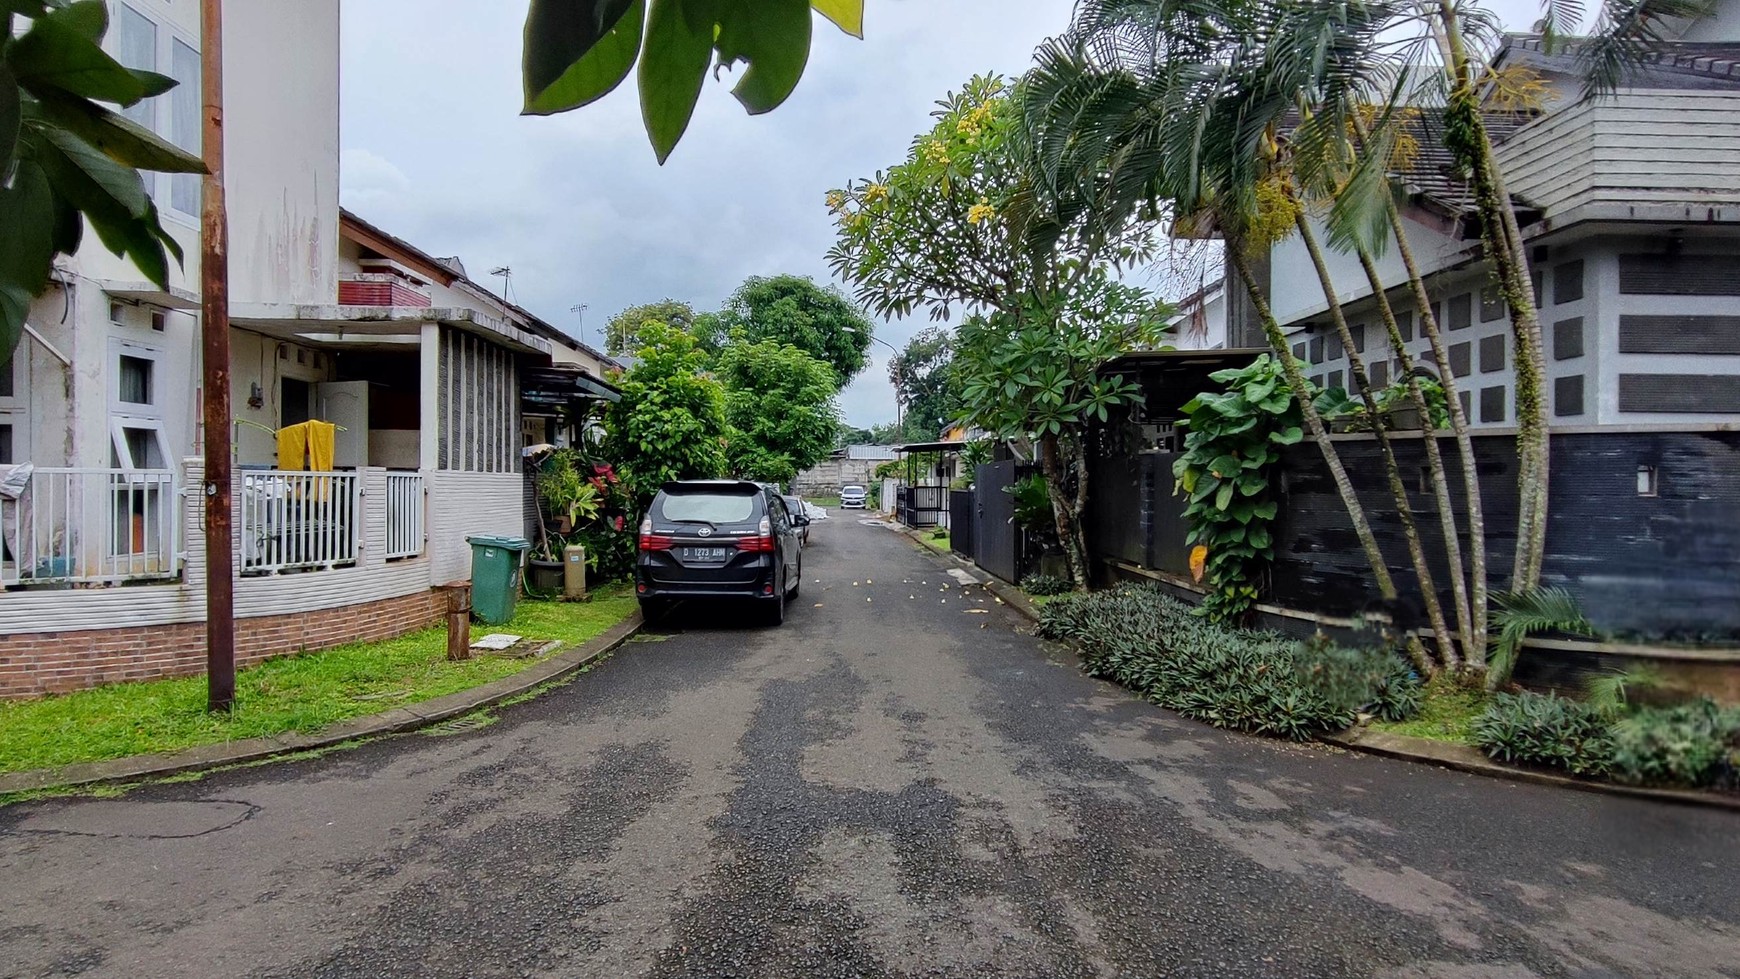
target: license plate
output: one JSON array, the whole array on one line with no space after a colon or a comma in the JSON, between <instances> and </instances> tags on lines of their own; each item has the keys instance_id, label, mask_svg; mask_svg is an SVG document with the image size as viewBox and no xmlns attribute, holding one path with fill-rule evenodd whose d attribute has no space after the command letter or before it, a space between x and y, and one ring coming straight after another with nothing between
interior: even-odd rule
<instances>
[{"instance_id":1,"label":"license plate","mask_svg":"<svg viewBox=\"0 0 1740 979\"><path fill-rule=\"evenodd\" d=\"M713 562L726 560L733 549L722 547L685 547L683 556L685 560L692 561Z\"/></svg>"}]
</instances>

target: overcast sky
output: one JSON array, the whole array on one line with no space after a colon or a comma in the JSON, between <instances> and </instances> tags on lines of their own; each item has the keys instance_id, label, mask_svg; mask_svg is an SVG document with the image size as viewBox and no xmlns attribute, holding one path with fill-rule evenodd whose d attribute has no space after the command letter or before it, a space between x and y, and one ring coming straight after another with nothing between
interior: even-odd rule
<instances>
[{"instance_id":1,"label":"overcast sky","mask_svg":"<svg viewBox=\"0 0 1740 979\"><path fill-rule=\"evenodd\" d=\"M852 40L818 18L809 68L792 99L772 114L749 118L729 95L730 77L707 85L686 136L665 167L658 166L642 129L633 79L596 105L553 118L522 118L519 63L524 0L347 0L343 7L342 198L346 208L433 253L460 255L473 278L492 284L488 269L511 266L513 298L543 318L596 344L603 321L626 306L671 297L712 310L748 275L795 273L830 282L824 255L833 238L825 191L899 162L938 98L978 72L1020 73L1038 42L1067 26L1071 0L867 0L865 41ZM845 418L861 427L894 419L895 405L886 374L887 348L876 345L873 363L840 397ZM877 336L898 348L927 322L879 323ZM1498 6L1531 12L1531 0L1508 0ZM585 303L584 328L570 306Z\"/></svg>"}]
</instances>

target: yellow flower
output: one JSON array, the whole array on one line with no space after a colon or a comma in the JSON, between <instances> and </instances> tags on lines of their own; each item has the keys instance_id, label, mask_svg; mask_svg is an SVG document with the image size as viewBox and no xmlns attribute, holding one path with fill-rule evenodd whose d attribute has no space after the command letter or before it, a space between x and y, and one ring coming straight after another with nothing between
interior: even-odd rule
<instances>
[{"instance_id":1,"label":"yellow flower","mask_svg":"<svg viewBox=\"0 0 1740 979\"><path fill-rule=\"evenodd\" d=\"M872 183L866 186L863 192L863 199L866 204L872 204L880 200L886 199L889 195L886 185Z\"/></svg>"},{"instance_id":2,"label":"yellow flower","mask_svg":"<svg viewBox=\"0 0 1740 979\"><path fill-rule=\"evenodd\" d=\"M949 157L947 149L940 140L933 139L926 142L922 151L926 160L934 164L947 164Z\"/></svg>"},{"instance_id":3,"label":"yellow flower","mask_svg":"<svg viewBox=\"0 0 1740 979\"><path fill-rule=\"evenodd\" d=\"M970 224L976 225L986 220L994 218L997 213L994 207L990 205L987 198L981 196L978 202L969 208L967 218Z\"/></svg>"},{"instance_id":4,"label":"yellow flower","mask_svg":"<svg viewBox=\"0 0 1740 979\"><path fill-rule=\"evenodd\" d=\"M845 207L845 195L837 190L829 192L826 196L826 202L828 207L831 211L838 212Z\"/></svg>"}]
</instances>

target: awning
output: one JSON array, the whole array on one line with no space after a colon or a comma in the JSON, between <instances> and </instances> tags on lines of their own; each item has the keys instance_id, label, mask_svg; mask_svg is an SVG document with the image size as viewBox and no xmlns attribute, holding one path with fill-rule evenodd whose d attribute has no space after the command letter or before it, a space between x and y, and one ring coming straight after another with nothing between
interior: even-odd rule
<instances>
[{"instance_id":1,"label":"awning","mask_svg":"<svg viewBox=\"0 0 1740 979\"><path fill-rule=\"evenodd\" d=\"M617 402L621 396L618 389L581 368L569 365L522 368L520 380L522 404L557 408L577 402L594 401Z\"/></svg>"},{"instance_id":2,"label":"awning","mask_svg":"<svg viewBox=\"0 0 1740 979\"><path fill-rule=\"evenodd\" d=\"M938 441L936 442L912 443L892 447L898 453L929 452L944 452L963 451L970 443L963 441Z\"/></svg>"}]
</instances>

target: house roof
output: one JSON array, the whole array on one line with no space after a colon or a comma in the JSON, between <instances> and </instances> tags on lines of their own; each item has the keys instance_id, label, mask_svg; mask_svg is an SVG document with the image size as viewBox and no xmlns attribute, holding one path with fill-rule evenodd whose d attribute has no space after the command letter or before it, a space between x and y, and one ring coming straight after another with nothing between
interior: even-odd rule
<instances>
[{"instance_id":1,"label":"house roof","mask_svg":"<svg viewBox=\"0 0 1740 979\"><path fill-rule=\"evenodd\" d=\"M1740 90L1740 42L1676 42L1659 43L1647 56L1653 63L1639 69L1626 81L1625 87L1636 88L1687 90ZM1519 64L1547 73L1575 76L1581 73L1577 42L1571 39L1549 52L1543 38L1533 34L1512 34L1506 36L1494 60L1495 64Z\"/></svg>"},{"instance_id":2,"label":"house roof","mask_svg":"<svg viewBox=\"0 0 1740 979\"><path fill-rule=\"evenodd\" d=\"M586 352L608 367L621 365L608 355L550 324L525 308L492 293L484 286L469 278L458 257L436 257L405 240L387 232L347 209L341 209L341 228L349 232L361 243L373 250L385 253L398 253L390 255L447 287L459 283L519 317L530 330L571 348Z\"/></svg>"}]
</instances>

